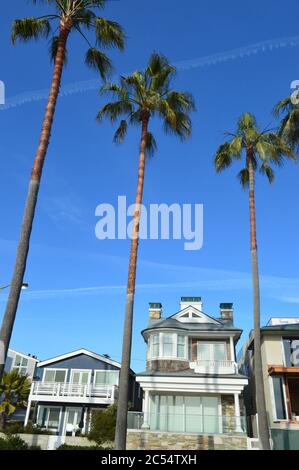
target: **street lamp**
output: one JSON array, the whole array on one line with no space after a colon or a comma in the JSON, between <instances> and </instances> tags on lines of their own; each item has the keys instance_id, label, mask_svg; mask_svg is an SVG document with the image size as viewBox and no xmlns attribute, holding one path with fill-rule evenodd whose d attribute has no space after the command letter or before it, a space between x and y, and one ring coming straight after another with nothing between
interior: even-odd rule
<instances>
[{"instance_id":1,"label":"street lamp","mask_svg":"<svg viewBox=\"0 0 299 470\"><path fill-rule=\"evenodd\" d=\"M22 289L25 290L29 288L29 284L27 283L23 283L22 285ZM7 286L0 287L0 291L2 291L10 287L10 285L5 285Z\"/></svg>"}]
</instances>

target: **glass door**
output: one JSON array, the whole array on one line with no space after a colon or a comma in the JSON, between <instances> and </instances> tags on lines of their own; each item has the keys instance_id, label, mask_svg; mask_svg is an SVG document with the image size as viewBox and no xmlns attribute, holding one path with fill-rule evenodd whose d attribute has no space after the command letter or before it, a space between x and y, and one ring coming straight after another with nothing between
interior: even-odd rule
<instances>
[{"instance_id":1,"label":"glass door","mask_svg":"<svg viewBox=\"0 0 299 470\"><path fill-rule=\"evenodd\" d=\"M218 397L202 397L203 422L203 433L219 433L219 427L218 404Z\"/></svg>"},{"instance_id":2,"label":"glass door","mask_svg":"<svg viewBox=\"0 0 299 470\"><path fill-rule=\"evenodd\" d=\"M72 371L72 378L71 380L73 384L80 385L85 385L89 384L90 380L90 371L83 370L79 370L77 371Z\"/></svg>"},{"instance_id":3,"label":"glass door","mask_svg":"<svg viewBox=\"0 0 299 470\"><path fill-rule=\"evenodd\" d=\"M67 408L66 412L65 425L64 435L71 436L75 436L77 431L80 429L79 424L81 420L82 410L78 408Z\"/></svg>"}]
</instances>

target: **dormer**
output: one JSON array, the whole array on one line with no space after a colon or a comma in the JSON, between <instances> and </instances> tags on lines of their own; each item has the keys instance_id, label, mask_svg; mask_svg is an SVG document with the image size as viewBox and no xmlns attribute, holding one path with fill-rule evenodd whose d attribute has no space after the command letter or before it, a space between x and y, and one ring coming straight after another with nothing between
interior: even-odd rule
<instances>
[{"instance_id":1,"label":"dormer","mask_svg":"<svg viewBox=\"0 0 299 470\"><path fill-rule=\"evenodd\" d=\"M221 323L217 320L204 313L193 306L188 305L190 306L186 307L182 310L171 317L172 318L180 322L185 323L202 323L219 324Z\"/></svg>"}]
</instances>

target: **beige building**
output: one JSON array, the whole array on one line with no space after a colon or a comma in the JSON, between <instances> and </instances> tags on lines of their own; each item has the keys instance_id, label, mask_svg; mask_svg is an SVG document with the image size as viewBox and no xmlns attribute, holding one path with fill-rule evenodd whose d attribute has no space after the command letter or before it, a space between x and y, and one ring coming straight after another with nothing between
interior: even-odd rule
<instances>
[{"instance_id":1,"label":"beige building","mask_svg":"<svg viewBox=\"0 0 299 470\"><path fill-rule=\"evenodd\" d=\"M261 329L262 339L262 355L265 395L269 426L274 449L299 449L299 318L271 318L267 325ZM239 364L241 372L249 376L249 384L245 391L245 400L250 426L250 432L253 437L257 437L257 430L254 381L254 338L252 333L243 349Z\"/></svg>"}]
</instances>

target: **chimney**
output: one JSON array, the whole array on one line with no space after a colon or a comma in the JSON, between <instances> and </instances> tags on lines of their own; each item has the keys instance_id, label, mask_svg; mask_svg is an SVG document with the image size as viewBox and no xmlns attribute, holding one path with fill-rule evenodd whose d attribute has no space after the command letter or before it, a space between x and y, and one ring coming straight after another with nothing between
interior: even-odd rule
<instances>
[{"instance_id":1,"label":"chimney","mask_svg":"<svg viewBox=\"0 0 299 470\"><path fill-rule=\"evenodd\" d=\"M160 320L161 318L162 308L162 304L160 303L149 303L149 317L150 321Z\"/></svg>"},{"instance_id":2,"label":"chimney","mask_svg":"<svg viewBox=\"0 0 299 470\"><path fill-rule=\"evenodd\" d=\"M180 308L182 310L187 307L192 306L201 311L202 311L203 305L201 298L202 297L181 297Z\"/></svg>"},{"instance_id":3,"label":"chimney","mask_svg":"<svg viewBox=\"0 0 299 470\"><path fill-rule=\"evenodd\" d=\"M220 303L220 310L221 318L222 320L231 321L233 324L233 303Z\"/></svg>"}]
</instances>

